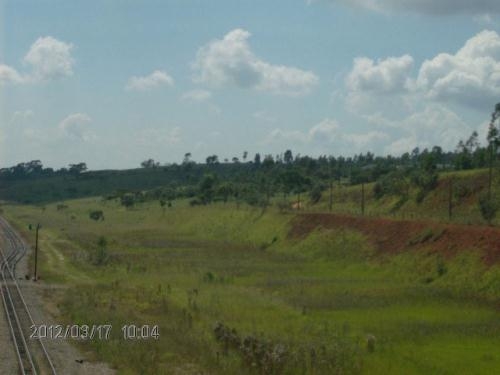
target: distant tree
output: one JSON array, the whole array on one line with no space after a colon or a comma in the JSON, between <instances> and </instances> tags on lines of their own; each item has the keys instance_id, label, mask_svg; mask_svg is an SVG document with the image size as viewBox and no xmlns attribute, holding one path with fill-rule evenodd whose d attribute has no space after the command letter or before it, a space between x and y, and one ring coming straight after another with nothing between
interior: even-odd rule
<instances>
[{"instance_id":1,"label":"distant tree","mask_svg":"<svg viewBox=\"0 0 500 375\"><path fill-rule=\"evenodd\" d=\"M479 147L478 134L475 130L471 135L467 141L460 140L457 146L456 151L457 156L455 160L456 167L459 169L471 169L475 167L474 162L474 155L477 151Z\"/></svg>"},{"instance_id":2,"label":"distant tree","mask_svg":"<svg viewBox=\"0 0 500 375\"><path fill-rule=\"evenodd\" d=\"M154 159L148 159L142 162L141 163L141 167L146 168L154 168L159 167L160 163L159 162L155 162Z\"/></svg>"},{"instance_id":3,"label":"distant tree","mask_svg":"<svg viewBox=\"0 0 500 375\"><path fill-rule=\"evenodd\" d=\"M191 158L192 154L189 152L187 153L185 153L182 164L189 164L191 162Z\"/></svg>"},{"instance_id":4,"label":"distant tree","mask_svg":"<svg viewBox=\"0 0 500 375\"><path fill-rule=\"evenodd\" d=\"M238 157L233 157L232 160L232 162L236 164L240 162L239 161Z\"/></svg>"},{"instance_id":5,"label":"distant tree","mask_svg":"<svg viewBox=\"0 0 500 375\"><path fill-rule=\"evenodd\" d=\"M212 202L213 198L214 198L216 185L217 181L216 177L212 174L205 174L199 185L200 198L202 202L206 204Z\"/></svg>"},{"instance_id":6,"label":"distant tree","mask_svg":"<svg viewBox=\"0 0 500 375\"><path fill-rule=\"evenodd\" d=\"M38 174L42 171L43 167L42 162L39 160L32 160L32 161L25 163L25 170L27 174Z\"/></svg>"},{"instance_id":7,"label":"distant tree","mask_svg":"<svg viewBox=\"0 0 500 375\"><path fill-rule=\"evenodd\" d=\"M265 156L263 162L262 161L262 166L265 168L269 168L273 166L275 164L273 156L269 154Z\"/></svg>"},{"instance_id":8,"label":"distant tree","mask_svg":"<svg viewBox=\"0 0 500 375\"><path fill-rule=\"evenodd\" d=\"M293 161L293 155L291 150L286 150L284 154L284 162L287 164L291 164Z\"/></svg>"},{"instance_id":9,"label":"distant tree","mask_svg":"<svg viewBox=\"0 0 500 375\"><path fill-rule=\"evenodd\" d=\"M213 156L208 156L206 159L206 164L209 165L217 164L219 163L217 155L211 155Z\"/></svg>"},{"instance_id":10,"label":"distant tree","mask_svg":"<svg viewBox=\"0 0 500 375\"><path fill-rule=\"evenodd\" d=\"M75 164L70 164L69 167L69 173L74 175L78 175L83 172L87 170L87 166L86 163L82 162Z\"/></svg>"},{"instance_id":11,"label":"distant tree","mask_svg":"<svg viewBox=\"0 0 500 375\"><path fill-rule=\"evenodd\" d=\"M217 189L216 195L222 198L222 199L225 204L228 200L230 196L234 194L235 190L232 183L227 182L223 182L225 183L220 184Z\"/></svg>"},{"instance_id":12,"label":"distant tree","mask_svg":"<svg viewBox=\"0 0 500 375\"><path fill-rule=\"evenodd\" d=\"M254 163L256 166L260 166L261 162L261 157L259 153L256 153L254 159Z\"/></svg>"},{"instance_id":13,"label":"distant tree","mask_svg":"<svg viewBox=\"0 0 500 375\"><path fill-rule=\"evenodd\" d=\"M500 131L496 126L496 122L500 117L500 103L497 103L491 115L491 119L487 136L489 152L489 164L488 199L492 200L491 199L492 173L494 161L496 160L498 147L500 146Z\"/></svg>"},{"instance_id":14,"label":"distant tree","mask_svg":"<svg viewBox=\"0 0 500 375\"><path fill-rule=\"evenodd\" d=\"M243 157L242 157L244 162L246 162L246 160L248 156L248 152L246 151L243 152Z\"/></svg>"}]
</instances>

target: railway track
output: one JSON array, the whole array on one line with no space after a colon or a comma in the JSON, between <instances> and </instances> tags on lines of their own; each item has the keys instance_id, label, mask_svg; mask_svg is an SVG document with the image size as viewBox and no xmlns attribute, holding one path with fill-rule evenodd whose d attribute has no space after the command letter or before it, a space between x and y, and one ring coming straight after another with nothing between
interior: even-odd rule
<instances>
[{"instance_id":1,"label":"railway track","mask_svg":"<svg viewBox=\"0 0 500 375\"><path fill-rule=\"evenodd\" d=\"M25 375L57 375L55 367L47 351L43 342L40 338L30 338L31 326L35 325L32 315L23 296L22 292L16 279L15 270L16 265L27 252L27 247L18 235L4 219L0 218L0 233L5 239L5 247L0 249L0 284L1 298L5 313L6 320L19 365L19 373Z\"/></svg>"}]
</instances>

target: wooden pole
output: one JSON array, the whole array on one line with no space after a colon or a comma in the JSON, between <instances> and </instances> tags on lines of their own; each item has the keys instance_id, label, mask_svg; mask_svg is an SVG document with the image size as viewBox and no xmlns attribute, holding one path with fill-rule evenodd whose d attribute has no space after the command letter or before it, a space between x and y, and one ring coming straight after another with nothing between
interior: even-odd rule
<instances>
[{"instance_id":1,"label":"wooden pole","mask_svg":"<svg viewBox=\"0 0 500 375\"><path fill-rule=\"evenodd\" d=\"M454 178L450 177L449 184L448 204L448 212L449 220L453 219L452 218L452 211L453 207L452 204L453 186L453 179Z\"/></svg>"},{"instance_id":2,"label":"wooden pole","mask_svg":"<svg viewBox=\"0 0 500 375\"><path fill-rule=\"evenodd\" d=\"M365 195L364 182L362 182L362 188L361 211L361 212L364 217L365 211Z\"/></svg>"},{"instance_id":3,"label":"wooden pole","mask_svg":"<svg viewBox=\"0 0 500 375\"><path fill-rule=\"evenodd\" d=\"M333 200L333 182L334 181L330 180L330 188L329 205L329 211L332 212Z\"/></svg>"},{"instance_id":4,"label":"wooden pole","mask_svg":"<svg viewBox=\"0 0 500 375\"><path fill-rule=\"evenodd\" d=\"M489 170L488 189L488 201L491 201L491 195L492 181L493 161L493 144L491 140L490 143L490 147L489 145L490 151Z\"/></svg>"},{"instance_id":5,"label":"wooden pole","mask_svg":"<svg viewBox=\"0 0 500 375\"><path fill-rule=\"evenodd\" d=\"M34 276L34 281L37 281L37 271L38 253L38 242L40 225L38 222L36 229L36 233L35 250L35 257Z\"/></svg>"}]
</instances>

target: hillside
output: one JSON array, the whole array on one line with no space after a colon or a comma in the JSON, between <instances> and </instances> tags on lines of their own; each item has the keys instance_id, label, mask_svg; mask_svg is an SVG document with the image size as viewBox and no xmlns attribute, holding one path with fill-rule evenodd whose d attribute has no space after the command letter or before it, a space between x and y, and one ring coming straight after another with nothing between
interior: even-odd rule
<instances>
[{"instance_id":1,"label":"hillside","mask_svg":"<svg viewBox=\"0 0 500 375\"><path fill-rule=\"evenodd\" d=\"M374 193L374 183L365 184L365 216L375 216L399 219L416 219L482 225L487 224L481 214L478 202L480 196L487 193L488 179L488 171L484 169L441 173L436 187L427 193L421 202L417 202L418 190L411 188L407 197L403 197L395 195L386 195L377 199ZM337 213L355 215L361 215L361 202L362 190L361 185L347 186L335 185L333 189L333 197L332 212ZM304 209L309 212L329 212L329 189L323 191L321 200L316 204L307 204ZM497 171L495 171L492 189L492 199L500 205L500 179ZM452 214L450 221L449 212L450 184L452 184L451 193ZM498 225L500 220L496 219L491 223Z\"/></svg>"}]
</instances>

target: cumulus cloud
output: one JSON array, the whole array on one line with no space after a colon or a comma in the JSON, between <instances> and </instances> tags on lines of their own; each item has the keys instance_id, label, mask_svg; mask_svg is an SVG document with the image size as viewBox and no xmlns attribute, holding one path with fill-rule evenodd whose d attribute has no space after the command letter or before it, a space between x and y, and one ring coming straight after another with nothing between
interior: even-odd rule
<instances>
[{"instance_id":1,"label":"cumulus cloud","mask_svg":"<svg viewBox=\"0 0 500 375\"><path fill-rule=\"evenodd\" d=\"M441 53L431 59L425 60L419 68L417 78L411 78L411 70L413 63L413 58L408 55L397 58L393 57L375 62L367 58L358 58L354 60L353 67L345 81L347 92L346 98L348 106L354 113L365 107L376 107L379 102L390 100L391 95L409 103L408 98L412 96L421 100L428 100L452 103L477 109L483 111L493 106L500 96L500 36L494 31L485 30L468 40L461 49L454 54Z\"/></svg>"},{"instance_id":2,"label":"cumulus cloud","mask_svg":"<svg viewBox=\"0 0 500 375\"><path fill-rule=\"evenodd\" d=\"M88 129L88 125L92 120L87 114L83 113L75 113L68 116L59 123L58 128L63 135L71 139L85 141L91 140L95 137L93 133Z\"/></svg>"},{"instance_id":3,"label":"cumulus cloud","mask_svg":"<svg viewBox=\"0 0 500 375\"><path fill-rule=\"evenodd\" d=\"M414 113L400 120L392 120L385 118L381 115L376 115L371 118L371 123L385 127L389 126L399 130L400 136L390 142L385 148L386 152L394 155L398 155L412 150L416 147L425 148L431 148L436 145L442 146L445 150L454 150L460 139L465 139L471 134L474 129L467 125L463 119L454 112L444 106L437 104L427 105L423 110Z\"/></svg>"},{"instance_id":4,"label":"cumulus cloud","mask_svg":"<svg viewBox=\"0 0 500 375\"><path fill-rule=\"evenodd\" d=\"M210 91L201 89L196 89L187 92L183 94L181 98L182 100L200 102L208 100L212 97L212 93Z\"/></svg>"},{"instance_id":5,"label":"cumulus cloud","mask_svg":"<svg viewBox=\"0 0 500 375\"><path fill-rule=\"evenodd\" d=\"M394 12L415 13L429 15L471 14L471 15L495 13L500 13L500 3L496 0L329 0L327 1L363 8L374 11L387 13L388 12ZM315 2L310 0L308 2Z\"/></svg>"},{"instance_id":6,"label":"cumulus cloud","mask_svg":"<svg viewBox=\"0 0 500 375\"><path fill-rule=\"evenodd\" d=\"M170 75L163 71L159 70L155 70L154 72L147 76L137 77L139 76L134 76L130 78L125 86L126 90L133 91L146 91L154 89L159 87L164 86L170 87L174 85L174 79Z\"/></svg>"},{"instance_id":7,"label":"cumulus cloud","mask_svg":"<svg viewBox=\"0 0 500 375\"><path fill-rule=\"evenodd\" d=\"M379 93L397 93L405 91L409 88L411 83L409 77L414 62L412 57L408 55L398 57L391 57L384 60L378 60L377 62L365 57L355 59L353 68L346 79L346 86L351 91L369 91Z\"/></svg>"},{"instance_id":8,"label":"cumulus cloud","mask_svg":"<svg viewBox=\"0 0 500 375\"><path fill-rule=\"evenodd\" d=\"M298 96L307 94L318 82L318 77L312 72L303 70L293 67L281 65L274 65L259 58L253 53L248 43L251 34L247 31L242 29L235 29L225 35L223 39L215 40L200 48L193 66L196 73L195 81L212 85L218 87L225 85L231 85L246 89L251 89L284 95Z\"/></svg>"},{"instance_id":9,"label":"cumulus cloud","mask_svg":"<svg viewBox=\"0 0 500 375\"><path fill-rule=\"evenodd\" d=\"M414 86L414 81L410 76L414 61L412 57L408 55L399 57L390 57L386 59L380 59L377 61L364 57L354 59L353 67L345 79L345 84L347 91L346 100L347 108L352 112L371 111L372 108L378 108L381 103L396 109L402 105L392 105L396 96L398 103L402 97L402 95L412 90Z\"/></svg>"},{"instance_id":10,"label":"cumulus cloud","mask_svg":"<svg viewBox=\"0 0 500 375\"><path fill-rule=\"evenodd\" d=\"M24 77L13 68L9 66L5 65L0 65L0 86L2 86L6 84L18 84L23 82L24 81Z\"/></svg>"},{"instance_id":11,"label":"cumulus cloud","mask_svg":"<svg viewBox=\"0 0 500 375\"><path fill-rule=\"evenodd\" d=\"M32 69L28 72L23 74L14 68L4 64L0 64L0 86L7 84L19 84L34 83L52 80L73 75L73 68L74 60L71 54L73 45L61 41L49 36L38 38L31 46L24 58L23 63Z\"/></svg>"},{"instance_id":12,"label":"cumulus cloud","mask_svg":"<svg viewBox=\"0 0 500 375\"><path fill-rule=\"evenodd\" d=\"M451 101L464 105L481 108L489 108L500 98L500 36L494 31L485 30L468 40L462 48L455 54L442 53L433 58L424 62L421 66L417 81L418 88L425 91L430 98L445 101Z\"/></svg>"},{"instance_id":13,"label":"cumulus cloud","mask_svg":"<svg viewBox=\"0 0 500 375\"><path fill-rule=\"evenodd\" d=\"M280 143L285 143L287 146L291 143L295 143L314 147L322 151L326 150L350 154L357 152L365 152L368 148L373 147L378 148L381 142L387 142L390 138L388 134L377 130L361 133L346 132L339 124L336 120L327 118L315 125L306 131L275 129L268 134L264 141L265 144Z\"/></svg>"},{"instance_id":14,"label":"cumulus cloud","mask_svg":"<svg viewBox=\"0 0 500 375\"><path fill-rule=\"evenodd\" d=\"M71 51L74 45L63 42L52 37L39 37L31 46L23 61L32 67L31 79L43 81L72 75L74 60L71 55Z\"/></svg>"}]
</instances>

